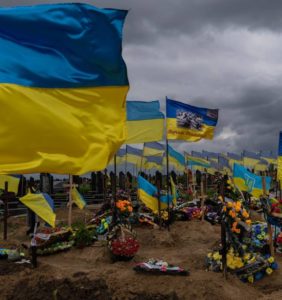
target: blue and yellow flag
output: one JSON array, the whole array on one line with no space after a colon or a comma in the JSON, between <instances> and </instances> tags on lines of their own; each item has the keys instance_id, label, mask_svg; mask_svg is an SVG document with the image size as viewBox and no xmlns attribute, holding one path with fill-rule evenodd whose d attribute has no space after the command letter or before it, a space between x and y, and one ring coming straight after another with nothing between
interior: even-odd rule
<instances>
[{"instance_id":1,"label":"blue and yellow flag","mask_svg":"<svg viewBox=\"0 0 282 300\"><path fill-rule=\"evenodd\" d=\"M169 160L169 164L173 166L179 171L183 172L185 169L185 157L180 153L175 150L169 145L168 146L168 152Z\"/></svg>"},{"instance_id":2,"label":"blue and yellow flag","mask_svg":"<svg viewBox=\"0 0 282 300\"><path fill-rule=\"evenodd\" d=\"M207 160L212 161L216 163L218 163L218 159L220 154L219 153L211 152L203 150L202 152L205 158L207 158Z\"/></svg>"},{"instance_id":3,"label":"blue and yellow flag","mask_svg":"<svg viewBox=\"0 0 282 300\"><path fill-rule=\"evenodd\" d=\"M105 168L112 157L124 142L126 137L126 97L129 87L126 66L122 58L122 30L127 11L112 9L100 9L87 4L65 3L6 8L0 7L0 141L0 173L35 173L39 172L80 174Z\"/></svg>"},{"instance_id":4,"label":"blue and yellow flag","mask_svg":"<svg viewBox=\"0 0 282 300\"><path fill-rule=\"evenodd\" d=\"M189 153L185 153L186 164L189 166L200 166L205 168L209 168L211 163L211 162L206 159L200 157L196 157L188 154Z\"/></svg>"},{"instance_id":5,"label":"blue and yellow flag","mask_svg":"<svg viewBox=\"0 0 282 300\"><path fill-rule=\"evenodd\" d=\"M224 155L220 155L218 159L219 167L219 168L222 172L223 173L231 176L232 174L232 168L230 167L230 163L229 159L225 156Z\"/></svg>"},{"instance_id":6,"label":"blue and yellow flag","mask_svg":"<svg viewBox=\"0 0 282 300\"><path fill-rule=\"evenodd\" d=\"M142 150L140 149L135 148L128 145L126 145L126 161L127 163L131 163L137 165L139 167L141 166L142 156Z\"/></svg>"},{"instance_id":7,"label":"blue and yellow flag","mask_svg":"<svg viewBox=\"0 0 282 300\"><path fill-rule=\"evenodd\" d=\"M244 150L242 154L244 166L249 168L254 169L255 165L260 162L260 155L256 153Z\"/></svg>"},{"instance_id":8,"label":"blue and yellow flag","mask_svg":"<svg viewBox=\"0 0 282 300\"><path fill-rule=\"evenodd\" d=\"M250 172L244 167L235 163L234 165L233 172L233 177L234 183L237 188L242 191L245 191L251 194L255 197L259 197L264 194L263 193L263 188L262 177L254 174ZM265 177L266 187L266 191L268 194L270 187L271 181L271 177Z\"/></svg>"},{"instance_id":9,"label":"blue and yellow flag","mask_svg":"<svg viewBox=\"0 0 282 300\"><path fill-rule=\"evenodd\" d=\"M150 209L154 212L156 213L157 212L159 207L158 202L158 192L157 188L141 176L138 176L138 196L141 201ZM171 195L167 196L168 195L164 195L160 197L160 209L166 209L169 201L169 205L171 205L173 200Z\"/></svg>"},{"instance_id":10,"label":"blue and yellow flag","mask_svg":"<svg viewBox=\"0 0 282 300\"><path fill-rule=\"evenodd\" d=\"M5 182L9 183L8 184L8 190L9 192L13 192L17 195L18 194L18 190L20 181L20 176L12 175L0 175L0 189L4 190L5 188Z\"/></svg>"},{"instance_id":11,"label":"blue and yellow flag","mask_svg":"<svg viewBox=\"0 0 282 300\"><path fill-rule=\"evenodd\" d=\"M271 152L273 151L260 151L260 156L262 159L267 161L269 165L270 164L276 164L277 162L277 156L273 153Z\"/></svg>"},{"instance_id":12,"label":"blue and yellow flag","mask_svg":"<svg viewBox=\"0 0 282 300\"><path fill-rule=\"evenodd\" d=\"M30 209L52 227L55 227L56 214L53 212L54 204L53 200L48 194L44 193L32 194L34 193L29 193L23 197L19 198L20 201L26 206Z\"/></svg>"},{"instance_id":13,"label":"blue and yellow flag","mask_svg":"<svg viewBox=\"0 0 282 300\"><path fill-rule=\"evenodd\" d=\"M165 152L165 146L163 144L156 142L146 142L148 143L144 143L143 152L143 156L163 156Z\"/></svg>"},{"instance_id":14,"label":"blue and yellow flag","mask_svg":"<svg viewBox=\"0 0 282 300\"><path fill-rule=\"evenodd\" d=\"M161 171L162 171L163 167L163 157L161 156L147 156L144 164L144 168L148 170L155 169Z\"/></svg>"},{"instance_id":15,"label":"blue and yellow flag","mask_svg":"<svg viewBox=\"0 0 282 300\"><path fill-rule=\"evenodd\" d=\"M126 143L128 144L141 143L146 142L159 141L163 139L164 123L164 116L162 112L160 112L160 105L159 101L143 102L145 101L126 101L127 109L127 138Z\"/></svg>"},{"instance_id":16,"label":"blue and yellow flag","mask_svg":"<svg viewBox=\"0 0 282 300\"><path fill-rule=\"evenodd\" d=\"M126 160L126 149L119 149L116 155L116 164L119 165L124 164ZM109 164L110 165L114 165L114 158L112 158Z\"/></svg>"},{"instance_id":17,"label":"blue and yellow flag","mask_svg":"<svg viewBox=\"0 0 282 300\"><path fill-rule=\"evenodd\" d=\"M259 173L260 172L264 172L268 170L268 165L269 165L267 161L263 159L261 159L254 167L255 172Z\"/></svg>"},{"instance_id":18,"label":"blue and yellow flag","mask_svg":"<svg viewBox=\"0 0 282 300\"><path fill-rule=\"evenodd\" d=\"M282 132L280 132L279 144L278 149L278 164L277 171L278 181L280 181L281 186L282 184Z\"/></svg>"},{"instance_id":19,"label":"blue and yellow flag","mask_svg":"<svg viewBox=\"0 0 282 300\"><path fill-rule=\"evenodd\" d=\"M227 157L229 161L229 165L232 170L233 170L234 163L241 165L243 165L243 163L242 156L237 154L228 152L227 155ZM222 156L224 156L223 154Z\"/></svg>"},{"instance_id":20,"label":"blue and yellow flag","mask_svg":"<svg viewBox=\"0 0 282 300\"><path fill-rule=\"evenodd\" d=\"M83 197L74 186L71 191L72 200L80 209L84 209L84 208L86 205L86 203Z\"/></svg>"},{"instance_id":21,"label":"blue and yellow flag","mask_svg":"<svg viewBox=\"0 0 282 300\"><path fill-rule=\"evenodd\" d=\"M185 140L194 142L203 139L213 139L214 134L214 130L216 126L218 118L218 109L210 109L197 107L173 100L167 99L166 102L167 126L167 139L174 139Z\"/></svg>"},{"instance_id":22,"label":"blue and yellow flag","mask_svg":"<svg viewBox=\"0 0 282 300\"><path fill-rule=\"evenodd\" d=\"M149 208L154 212L158 211L158 199L157 197L158 193L157 188L146 180L141 176L138 176L138 196L141 201Z\"/></svg>"}]
</instances>

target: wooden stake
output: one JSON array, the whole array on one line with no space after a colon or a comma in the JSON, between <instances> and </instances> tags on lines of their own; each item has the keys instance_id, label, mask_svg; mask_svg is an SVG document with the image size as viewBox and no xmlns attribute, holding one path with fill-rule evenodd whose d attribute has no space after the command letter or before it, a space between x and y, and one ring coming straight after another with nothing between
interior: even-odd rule
<instances>
[{"instance_id":1,"label":"wooden stake","mask_svg":"<svg viewBox=\"0 0 282 300\"><path fill-rule=\"evenodd\" d=\"M3 235L3 239L6 240L7 240L8 223L8 199L7 195L8 191L8 182L5 182L4 197L3 196L4 204L4 222Z\"/></svg>"},{"instance_id":2,"label":"wooden stake","mask_svg":"<svg viewBox=\"0 0 282 300\"><path fill-rule=\"evenodd\" d=\"M160 180L157 180L157 184L158 196L157 194L158 202L158 208L159 224L159 225L160 230L162 226L161 215L161 209L160 194Z\"/></svg>"},{"instance_id":3,"label":"wooden stake","mask_svg":"<svg viewBox=\"0 0 282 300\"><path fill-rule=\"evenodd\" d=\"M203 215L203 210L205 198L204 189L204 178L202 173L201 178L200 193L201 197L200 195L201 203L201 221L203 221L204 220Z\"/></svg>"},{"instance_id":4,"label":"wooden stake","mask_svg":"<svg viewBox=\"0 0 282 300\"><path fill-rule=\"evenodd\" d=\"M71 191L72 193L73 183L73 176L71 175L69 175L69 201L68 205L69 203L68 219L68 226L71 227L72 223L72 195Z\"/></svg>"},{"instance_id":5,"label":"wooden stake","mask_svg":"<svg viewBox=\"0 0 282 300\"><path fill-rule=\"evenodd\" d=\"M274 256L275 254L273 242L272 229L271 223L267 222L269 238L269 247L271 256ZM267 196L266 189L266 181L265 176L262 176L262 182L263 192L263 196L265 197Z\"/></svg>"},{"instance_id":6,"label":"wooden stake","mask_svg":"<svg viewBox=\"0 0 282 300\"><path fill-rule=\"evenodd\" d=\"M221 235L222 253L222 265L224 278L227 279L227 252L226 235L226 226L224 218L221 223Z\"/></svg>"}]
</instances>

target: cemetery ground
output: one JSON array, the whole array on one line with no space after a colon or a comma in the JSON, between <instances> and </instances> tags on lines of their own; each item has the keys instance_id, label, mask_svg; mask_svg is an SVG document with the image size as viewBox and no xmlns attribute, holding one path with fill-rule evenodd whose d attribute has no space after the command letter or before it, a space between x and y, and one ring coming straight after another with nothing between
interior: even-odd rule
<instances>
[{"instance_id":1,"label":"cemetery ground","mask_svg":"<svg viewBox=\"0 0 282 300\"><path fill-rule=\"evenodd\" d=\"M253 284L244 283L229 273L226 281L222 274L206 271L205 266L205 258L207 253L219 244L220 236L220 226L212 225L205 221L192 220L184 222L175 222L169 230L150 227L136 227L137 237L141 247L133 260L125 262L112 262L106 243L100 240L88 247L81 249L73 248L68 251L48 256L38 257L38 267L34 269L27 265L20 265L4 260L0 261L0 299L16 300L25 299L33 300L88 299L116 300L127 299L137 300L196 299L282 299L282 278L281 269ZM190 270L190 276L157 275L137 273L133 270L135 263L145 261L151 258L158 258ZM11 217L9 221L8 242L3 241L1 236L1 245L9 247L31 242L26 235L26 217ZM89 219L94 213L88 209L82 211L73 208L73 222ZM57 219L66 222L67 218L67 209L59 209L57 213ZM276 258L278 265L282 266L282 258L277 253Z\"/></svg>"}]
</instances>

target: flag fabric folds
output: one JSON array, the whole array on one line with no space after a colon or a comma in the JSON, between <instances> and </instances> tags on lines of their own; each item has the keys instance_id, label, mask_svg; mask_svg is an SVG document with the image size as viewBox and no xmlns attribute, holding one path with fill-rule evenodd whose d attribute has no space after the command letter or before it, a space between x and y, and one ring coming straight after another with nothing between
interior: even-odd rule
<instances>
[{"instance_id":1,"label":"flag fabric folds","mask_svg":"<svg viewBox=\"0 0 282 300\"><path fill-rule=\"evenodd\" d=\"M34 193L29 193L23 197L19 198L20 201L51 226L55 227L56 214L53 211L54 204L53 200L48 194L44 193L32 194Z\"/></svg>"},{"instance_id":2,"label":"flag fabric folds","mask_svg":"<svg viewBox=\"0 0 282 300\"><path fill-rule=\"evenodd\" d=\"M173 166L178 170L180 171L184 171L185 167L185 157L180 153L175 150L169 145L168 146L168 152L169 160L169 164Z\"/></svg>"},{"instance_id":3,"label":"flag fabric folds","mask_svg":"<svg viewBox=\"0 0 282 300\"><path fill-rule=\"evenodd\" d=\"M124 142L126 137L126 97L129 87L126 66L122 58L122 30L127 11L111 9L102 9L86 4L65 3L5 8L0 8L0 140L0 173L34 173L38 172L79 174L104 169L112 157Z\"/></svg>"},{"instance_id":4,"label":"flag fabric folds","mask_svg":"<svg viewBox=\"0 0 282 300\"><path fill-rule=\"evenodd\" d=\"M253 152L248 151L244 150L242 154L244 166L247 167L254 169L255 165L260 162L260 155Z\"/></svg>"},{"instance_id":5,"label":"flag fabric folds","mask_svg":"<svg viewBox=\"0 0 282 300\"><path fill-rule=\"evenodd\" d=\"M141 165L142 155L142 150L140 149L135 148L128 145L126 145L126 162L129 163L135 164L135 165L139 166Z\"/></svg>"},{"instance_id":6,"label":"flag fabric folds","mask_svg":"<svg viewBox=\"0 0 282 300\"><path fill-rule=\"evenodd\" d=\"M219 153L212 152L206 151L203 150L202 152L205 157L210 161L212 161L218 163Z\"/></svg>"},{"instance_id":7,"label":"flag fabric folds","mask_svg":"<svg viewBox=\"0 0 282 300\"><path fill-rule=\"evenodd\" d=\"M193 142L198 141L202 139L213 139L214 134L214 130L216 126L218 118L218 109L210 109L197 107L173 100L167 99L166 102L167 126L167 139L174 139L185 140Z\"/></svg>"},{"instance_id":8,"label":"flag fabric folds","mask_svg":"<svg viewBox=\"0 0 282 300\"><path fill-rule=\"evenodd\" d=\"M234 183L240 191L245 191L251 194L255 197L259 197L264 194L263 193L263 186L262 177L254 174L250 172L244 167L234 163L233 176ZM271 177L265 177L266 188L266 192L268 193L270 188L271 181Z\"/></svg>"},{"instance_id":9,"label":"flag fabric folds","mask_svg":"<svg viewBox=\"0 0 282 300\"><path fill-rule=\"evenodd\" d=\"M203 158L193 156L186 153L185 154L186 164L190 166L200 166L206 168L210 167L211 162Z\"/></svg>"},{"instance_id":10,"label":"flag fabric folds","mask_svg":"<svg viewBox=\"0 0 282 300\"><path fill-rule=\"evenodd\" d=\"M277 168L278 182L279 180L281 185L282 183L282 132L280 132L279 142L278 151L278 166Z\"/></svg>"},{"instance_id":11,"label":"flag fabric folds","mask_svg":"<svg viewBox=\"0 0 282 300\"><path fill-rule=\"evenodd\" d=\"M241 155L240 155L233 153L229 153L228 151L227 156L227 157L229 161L229 165L233 171L233 167L234 163L238 164L243 165L243 163Z\"/></svg>"},{"instance_id":12,"label":"flag fabric folds","mask_svg":"<svg viewBox=\"0 0 282 300\"><path fill-rule=\"evenodd\" d=\"M160 112L160 105L159 101L153 101L149 102L141 101L126 101L127 115L127 138L126 143L128 144L141 143L146 142L159 141L163 139L164 121L164 116L162 112Z\"/></svg>"},{"instance_id":13,"label":"flag fabric folds","mask_svg":"<svg viewBox=\"0 0 282 300\"><path fill-rule=\"evenodd\" d=\"M146 180L141 176L138 176L138 196L141 201L149 208L154 212L158 211L158 205L157 192L158 194L157 188Z\"/></svg>"},{"instance_id":14,"label":"flag fabric folds","mask_svg":"<svg viewBox=\"0 0 282 300\"><path fill-rule=\"evenodd\" d=\"M268 170L268 162L266 160L262 159L256 164L255 164L254 168L255 172L264 172Z\"/></svg>"},{"instance_id":15,"label":"flag fabric folds","mask_svg":"<svg viewBox=\"0 0 282 300\"><path fill-rule=\"evenodd\" d=\"M71 194L72 200L80 209L84 209L84 208L86 205L86 203L83 197L74 186L71 191Z\"/></svg>"},{"instance_id":16,"label":"flag fabric folds","mask_svg":"<svg viewBox=\"0 0 282 300\"><path fill-rule=\"evenodd\" d=\"M148 143L144 143L143 152L143 156L163 156L165 151L164 146L163 144L156 142L146 142Z\"/></svg>"},{"instance_id":17,"label":"flag fabric folds","mask_svg":"<svg viewBox=\"0 0 282 300\"><path fill-rule=\"evenodd\" d=\"M144 168L148 170L153 169L155 169L161 171L163 168L163 157L161 156L147 156L144 164Z\"/></svg>"},{"instance_id":18,"label":"flag fabric folds","mask_svg":"<svg viewBox=\"0 0 282 300\"><path fill-rule=\"evenodd\" d=\"M126 159L126 149L119 149L117 153L116 154L116 163L117 165L121 165L121 164L125 163ZM113 157L110 162L109 165L114 165L114 157Z\"/></svg>"},{"instance_id":19,"label":"flag fabric folds","mask_svg":"<svg viewBox=\"0 0 282 300\"><path fill-rule=\"evenodd\" d=\"M141 176L139 175L137 180L138 182L138 196L141 201L149 208L154 212L158 212L158 192L157 188ZM160 209L166 209L167 207L168 201L170 206L171 205L173 200L171 195L162 195L164 196L160 196Z\"/></svg>"},{"instance_id":20,"label":"flag fabric folds","mask_svg":"<svg viewBox=\"0 0 282 300\"><path fill-rule=\"evenodd\" d=\"M276 155L271 152L273 151L260 151L260 157L264 160L265 160L270 164L275 164L277 161L277 157Z\"/></svg>"},{"instance_id":21,"label":"flag fabric folds","mask_svg":"<svg viewBox=\"0 0 282 300\"><path fill-rule=\"evenodd\" d=\"M5 182L9 183L8 184L8 190L9 192L13 192L17 195L18 194L18 190L20 181L20 176L8 175L0 175L0 189L4 190L5 188Z\"/></svg>"}]
</instances>

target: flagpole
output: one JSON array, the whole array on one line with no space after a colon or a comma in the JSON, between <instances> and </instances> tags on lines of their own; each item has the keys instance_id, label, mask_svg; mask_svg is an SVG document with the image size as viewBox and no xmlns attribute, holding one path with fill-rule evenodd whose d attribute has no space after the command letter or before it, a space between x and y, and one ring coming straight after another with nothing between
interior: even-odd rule
<instances>
[{"instance_id":1,"label":"flagpole","mask_svg":"<svg viewBox=\"0 0 282 300\"><path fill-rule=\"evenodd\" d=\"M114 206L113 211L113 224L117 223L116 222L117 216L116 199L117 201L116 185L117 171L116 154L114 156L114 172L113 189L113 202Z\"/></svg>"},{"instance_id":2,"label":"flagpole","mask_svg":"<svg viewBox=\"0 0 282 300\"><path fill-rule=\"evenodd\" d=\"M69 201L68 206L69 204L68 219L68 226L71 227L72 223L72 193L71 195L73 182L73 177L70 173L69 178Z\"/></svg>"},{"instance_id":3,"label":"flagpole","mask_svg":"<svg viewBox=\"0 0 282 300\"><path fill-rule=\"evenodd\" d=\"M170 220L170 216L169 199L169 161L168 148L169 150L168 145L169 147L168 143L168 139L166 137L166 167L167 179L166 177L167 181L166 183L167 185L167 204L168 220L168 230L170 230L169 225Z\"/></svg>"}]
</instances>

